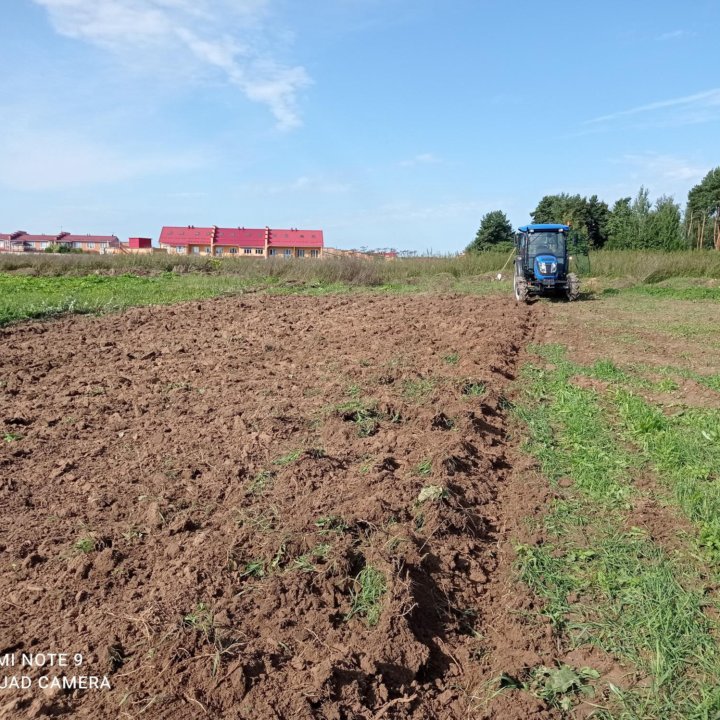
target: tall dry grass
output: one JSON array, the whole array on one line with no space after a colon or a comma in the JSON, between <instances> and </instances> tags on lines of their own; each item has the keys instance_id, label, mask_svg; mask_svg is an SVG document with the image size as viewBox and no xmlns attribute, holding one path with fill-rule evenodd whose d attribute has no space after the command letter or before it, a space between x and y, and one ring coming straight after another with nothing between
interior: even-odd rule
<instances>
[{"instance_id":1,"label":"tall dry grass","mask_svg":"<svg viewBox=\"0 0 720 720\"><path fill-rule=\"evenodd\" d=\"M590 254L590 276L616 278L627 277L645 283L653 283L676 277L703 278L720 278L720 252L713 250L662 252L652 251L612 250L604 250Z\"/></svg>"},{"instance_id":2,"label":"tall dry grass","mask_svg":"<svg viewBox=\"0 0 720 720\"><path fill-rule=\"evenodd\" d=\"M153 274L165 272L197 272L239 276L248 280L273 279L326 283L338 282L356 285L380 285L420 277L446 274L456 278L479 275L497 271L507 259L506 253L485 253L462 256L402 259L393 261L363 259L352 257L327 258L321 261L308 259L260 258L214 258L158 254L148 255L62 255L29 253L22 255L0 255L0 272L23 272L46 276L82 276L96 273L131 274Z\"/></svg>"},{"instance_id":3,"label":"tall dry grass","mask_svg":"<svg viewBox=\"0 0 720 720\"><path fill-rule=\"evenodd\" d=\"M46 254L0 255L0 273L16 272L46 276L81 276L95 274L156 274L166 272L184 273L189 272L236 276L249 281L278 280L319 284L341 283L360 286L376 286L420 280L430 280L434 277L468 278L497 273L504 266L508 274L512 272L512 259L506 253L488 252L458 256L409 258L392 261L376 260L369 261L351 257L338 257L321 260L272 258L265 259L227 258L220 259L201 257L158 254L150 255L58 255ZM596 251L590 255L590 276L613 278L625 277L640 282L652 283L675 277L695 277L720 278L720 253L712 250L672 252L628 251Z\"/></svg>"}]
</instances>

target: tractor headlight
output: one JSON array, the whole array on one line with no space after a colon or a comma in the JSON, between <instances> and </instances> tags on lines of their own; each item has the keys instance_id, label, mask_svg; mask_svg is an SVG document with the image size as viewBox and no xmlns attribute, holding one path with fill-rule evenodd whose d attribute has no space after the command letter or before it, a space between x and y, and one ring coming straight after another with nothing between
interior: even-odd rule
<instances>
[{"instance_id":1,"label":"tractor headlight","mask_svg":"<svg viewBox=\"0 0 720 720\"><path fill-rule=\"evenodd\" d=\"M540 272L545 275L550 274L554 274L557 270L557 262L540 262L539 265Z\"/></svg>"}]
</instances>

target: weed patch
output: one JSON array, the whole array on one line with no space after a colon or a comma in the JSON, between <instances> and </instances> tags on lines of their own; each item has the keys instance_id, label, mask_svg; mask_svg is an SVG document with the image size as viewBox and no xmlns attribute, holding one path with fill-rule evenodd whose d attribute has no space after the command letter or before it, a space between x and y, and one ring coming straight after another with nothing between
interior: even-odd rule
<instances>
[{"instance_id":1,"label":"weed patch","mask_svg":"<svg viewBox=\"0 0 720 720\"><path fill-rule=\"evenodd\" d=\"M368 564L358 575L355 579L350 612L346 615L346 621L356 615L364 616L368 626L373 627L378 623L381 612L381 599L387 590L385 577L380 571Z\"/></svg>"},{"instance_id":2,"label":"weed patch","mask_svg":"<svg viewBox=\"0 0 720 720\"><path fill-rule=\"evenodd\" d=\"M632 478L645 461L620 441L618 424L603 397L594 390L575 386L569 380L579 372L611 383L607 394L615 397L627 432L659 463L664 460L679 472L687 472L686 460L692 455L698 482L708 484L716 449L702 434L708 419L701 421L692 413L669 418L619 386L630 377L610 362L599 362L585 369L566 360L563 347L551 344L535 350L551 364L547 368L529 367L524 372L525 400L514 410L527 426L530 437L527 447L539 460L544 473L557 485L561 495L542 522L552 539L540 545L516 547L520 577L545 603L543 612L574 645L593 645L636 666L649 680L649 686L615 690L621 718L671 717L686 718L712 717L720 711L720 656L716 639L718 629L707 613L709 602L705 595L703 573L693 565L671 556L638 528L627 529L626 514L635 500ZM697 514L707 511L708 528L716 508L712 502L705 508L691 488L688 499ZM545 671L527 681L536 692L554 682ZM696 441L705 447L691 447L683 454L681 437L689 437L689 428L694 428ZM571 697L561 692L558 698L544 697L564 710ZM679 430L675 438L670 430L677 422Z\"/></svg>"}]
</instances>

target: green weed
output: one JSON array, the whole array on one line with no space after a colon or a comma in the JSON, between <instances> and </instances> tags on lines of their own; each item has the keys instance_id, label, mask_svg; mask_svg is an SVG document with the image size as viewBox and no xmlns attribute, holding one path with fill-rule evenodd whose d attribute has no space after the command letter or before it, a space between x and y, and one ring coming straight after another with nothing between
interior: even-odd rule
<instances>
[{"instance_id":1,"label":"green weed","mask_svg":"<svg viewBox=\"0 0 720 720\"><path fill-rule=\"evenodd\" d=\"M285 455L278 458L273 461L273 464L284 467L293 463L301 457L303 453L303 449L298 449L288 453Z\"/></svg>"},{"instance_id":2,"label":"green weed","mask_svg":"<svg viewBox=\"0 0 720 720\"><path fill-rule=\"evenodd\" d=\"M599 673L594 669L587 667L576 669L570 666L562 664L557 667L551 668L544 666L537 667L530 671L528 680L523 681L511 676L503 674L500 679L500 689L514 689L527 691L546 702L550 707L557 708L565 712L569 712L578 697L591 696L595 693L592 686L588 684L588 680L595 680L599 678Z\"/></svg>"},{"instance_id":3,"label":"green weed","mask_svg":"<svg viewBox=\"0 0 720 720\"><path fill-rule=\"evenodd\" d=\"M73 549L78 552L84 554L88 554L96 550L97 545L95 539L91 537L87 536L77 540L73 545Z\"/></svg>"},{"instance_id":4,"label":"green weed","mask_svg":"<svg viewBox=\"0 0 720 720\"><path fill-rule=\"evenodd\" d=\"M318 529L321 535L325 535L331 533L341 533L346 531L348 527L347 523L339 516L326 516L317 519L314 524Z\"/></svg>"},{"instance_id":5,"label":"green weed","mask_svg":"<svg viewBox=\"0 0 720 720\"><path fill-rule=\"evenodd\" d=\"M262 471L255 476L248 485L247 490L248 493L257 495L265 492L271 485L275 477L275 473L272 471Z\"/></svg>"},{"instance_id":6,"label":"green weed","mask_svg":"<svg viewBox=\"0 0 720 720\"><path fill-rule=\"evenodd\" d=\"M378 623L381 612L381 599L387 589L385 576L378 570L368 564L358 575L355 579L350 612L346 616L346 621L357 615L365 617L368 626L373 627Z\"/></svg>"},{"instance_id":7,"label":"green weed","mask_svg":"<svg viewBox=\"0 0 720 720\"><path fill-rule=\"evenodd\" d=\"M415 380L406 379L403 383L403 395L410 399L418 401L425 399L431 394L435 387L435 381L430 378L422 378Z\"/></svg>"},{"instance_id":8,"label":"green weed","mask_svg":"<svg viewBox=\"0 0 720 720\"><path fill-rule=\"evenodd\" d=\"M265 576L265 562L261 559L256 559L246 563L244 570L240 575L240 577L247 577L259 579Z\"/></svg>"},{"instance_id":9,"label":"green weed","mask_svg":"<svg viewBox=\"0 0 720 720\"><path fill-rule=\"evenodd\" d=\"M203 634L208 640L214 629L214 616L210 606L203 602L199 602L192 611L183 617L183 622L186 626Z\"/></svg>"},{"instance_id":10,"label":"green weed","mask_svg":"<svg viewBox=\"0 0 720 720\"><path fill-rule=\"evenodd\" d=\"M543 613L577 645L591 644L634 665L651 679L647 688L615 689L621 718L707 718L720 713L720 653L715 639L718 629L705 612L708 603L703 590L703 577L686 555L671 557L641 530L626 527L625 513L635 499L631 480L644 461L619 439L616 418L596 391L576 387L569 380L578 373L600 376L616 385L631 381L627 374L607 362L583 368L568 362L560 345L535 348L553 366L549 369L530 367L524 371L525 400L514 411L526 424L530 437L528 445L550 480L571 479L543 522L551 537L545 544L516 547L520 576L545 603ZM667 471L677 470L677 487L694 513L707 519L708 545L720 545L720 534L715 535L711 517L717 512L712 486L717 451L707 415L687 412L669 418L621 387L609 390L629 438L640 445L658 468L665 461ZM708 504L698 488L710 484ZM694 475L700 486L680 480ZM541 673L542 688L551 676Z\"/></svg>"},{"instance_id":11,"label":"green weed","mask_svg":"<svg viewBox=\"0 0 720 720\"><path fill-rule=\"evenodd\" d=\"M486 391L486 387L484 383L480 382L472 381L465 381L461 387L461 393L465 396L474 397L478 397L484 395Z\"/></svg>"}]
</instances>

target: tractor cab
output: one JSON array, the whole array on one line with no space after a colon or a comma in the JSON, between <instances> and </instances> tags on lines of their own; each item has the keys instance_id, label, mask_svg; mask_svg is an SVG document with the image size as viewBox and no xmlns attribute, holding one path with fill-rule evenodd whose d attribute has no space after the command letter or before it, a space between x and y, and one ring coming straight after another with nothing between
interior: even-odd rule
<instances>
[{"instance_id":1,"label":"tractor cab","mask_svg":"<svg viewBox=\"0 0 720 720\"><path fill-rule=\"evenodd\" d=\"M569 273L568 236L571 228L567 225L557 224L531 224L519 228L516 234L516 256L514 282L515 297L519 301L524 301L531 295L563 293L571 300L577 299L579 292L579 282L576 275Z\"/></svg>"}]
</instances>

